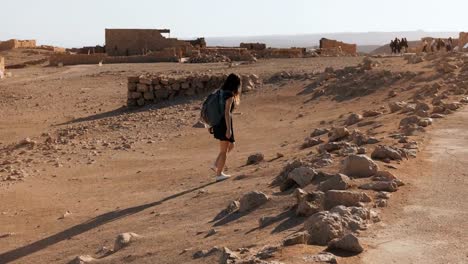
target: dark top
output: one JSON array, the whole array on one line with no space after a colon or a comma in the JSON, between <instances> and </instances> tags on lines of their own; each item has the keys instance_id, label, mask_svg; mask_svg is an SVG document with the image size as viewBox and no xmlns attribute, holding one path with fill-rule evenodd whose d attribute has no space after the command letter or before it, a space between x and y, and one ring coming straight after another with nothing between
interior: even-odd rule
<instances>
[{"instance_id":1,"label":"dark top","mask_svg":"<svg viewBox=\"0 0 468 264\"><path fill-rule=\"evenodd\" d=\"M225 116L223 113L223 116L219 123L213 127L213 130L214 138L223 141L235 142L234 136L234 132L232 118L231 116L231 136L230 138L226 138L226 133L227 129ZM229 91L223 91L223 97L225 104L228 99L233 97L233 93ZM233 103L230 110L231 114L234 108L234 104Z\"/></svg>"}]
</instances>

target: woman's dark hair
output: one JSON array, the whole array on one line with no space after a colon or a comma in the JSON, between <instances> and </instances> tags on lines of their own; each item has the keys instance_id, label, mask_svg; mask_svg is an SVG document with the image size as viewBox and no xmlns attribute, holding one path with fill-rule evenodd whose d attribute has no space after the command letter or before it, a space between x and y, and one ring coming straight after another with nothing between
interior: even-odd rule
<instances>
[{"instance_id":1,"label":"woman's dark hair","mask_svg":"<svg viewBox=\"0 0 468 264\"><path fill-rule=\"evenodd\" d=\"M241 80L238 74L231 73L227 78L224 83L221 89L226 91L230 91L235 95L237 95L239 93L239 89L241 84Z\"/></svg>"}]
</instances>

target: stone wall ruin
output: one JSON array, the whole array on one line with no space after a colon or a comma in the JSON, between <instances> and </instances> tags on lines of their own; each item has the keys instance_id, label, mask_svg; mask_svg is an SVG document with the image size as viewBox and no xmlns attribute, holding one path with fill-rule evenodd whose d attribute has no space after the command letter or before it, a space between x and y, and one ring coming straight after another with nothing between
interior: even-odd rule
<instances>
[{"instance_id":1,"label":"stone wall ruin","mask_svg":"<svg viewBox=\"0 0 468 264\"><path fill-rule=\"evenodd\" d=\"M11 39L9 40L0 42L0 51L16 49L21 48L35 48L36 46L36 40L25 40Z\"/></svg>"},{"instance_id":2,"label":"stone wall ruin","mask_svg":"<svg viewBox=\"0 0 468 264\"><path fill-rule=\"evenodd\" d=\"M320 39L320 54L324 56L353 56L357 55L357 45L355 44L350 44L335 40L328 39L324 38Z\"/></svg>"},{"instance_id":3,"label":"stone wall ruin","mask_svg":"<svg viewBox=\"0 0 468 264\"><path fill-rule=\"evenodd\" d=\"M170 30L166 29L163 30L159 29L105 29L106 53L110 56L123 56L144 55L156 51L160 51L169 48L176 48L179 57L186 57L190 56L193 47L189 42L176 39L177 38L166 38L160 33L170 33Z\"/></svg>"},{"instance_id":4,"label":"stone wall ruin","mask_svg":"<svg viewBox=\"0 0 468 264\"><path fill-rule=\"evenodd\" d=\"M0 57L0 79L4 78L5 68L5 61L3 57Z\"/></svg>"},{"instance_id":5,"label":"stone wall ruin","mask_svg":"<svg viewBox=\"0 0 468 264\"><path fill-rule=\"evenodd\" d=\"M179 76L175 76L160 74L147 74L139 76L132 76L128 77L128 87L127 106L142 106L172 99L179 97L198 95L203 95L221 87L227 77L227 74L199 74ZM241 75L242 81L242 92L247 92L252 90L261 85L261 81L258 76L252 74L250 75Z\"/></svg>"},{"instance_id":6,"label":"stone wall ruin","mask_svg":"<svg viewBox=\"0 0 468 264\"><path fill-rule=\"evenodd\" d=\"M459 34L458 45L460 49L460 50L467 51L468 51L468 48L463 49L468 43L468 32L460 32Z\"/></svg>"},{"instance_id":7,"label":"stone wall ruin","mask_svg":"<svg viewBox=\"0 0 468 264\"><path fill-rule=\"evenodd\" d=\"M264 43L240 43L240 48L245 48L249 50L265 50L266 48L266 44Z\"/></svg>"}]
</instances>

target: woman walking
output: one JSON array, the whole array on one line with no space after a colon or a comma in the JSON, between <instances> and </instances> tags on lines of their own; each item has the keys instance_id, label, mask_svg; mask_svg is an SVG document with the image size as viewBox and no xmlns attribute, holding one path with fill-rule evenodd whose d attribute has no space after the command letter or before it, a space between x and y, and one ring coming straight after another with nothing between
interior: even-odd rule
<instances>
[{"instance_id":1,"label":"woman walking","mask_svg":"<svg viewBox=\"0 0 468 264\"><path fill-rule=\"evenodd\" d=\"M237 104L238 106L240 102L240 94L241 78L236 74L230 74L221 88L221 95L224 102L224 115L219 123L211 128L210 131L214 136L214 138L218 139L220 144L220 151L212 168L216 173L216 181L222 181L227 179L231 176L226 174L222 171L224 170L227 158L227 154L233 149L235 144L233 123L232 118L232 112Z\"/></svg>"}]
</instances>

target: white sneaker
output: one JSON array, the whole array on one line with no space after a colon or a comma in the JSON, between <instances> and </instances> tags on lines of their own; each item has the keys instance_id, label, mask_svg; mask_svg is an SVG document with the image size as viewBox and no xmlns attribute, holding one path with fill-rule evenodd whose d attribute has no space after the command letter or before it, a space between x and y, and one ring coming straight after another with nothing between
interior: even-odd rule
<instances>
[{"instance_id":1,"label":"white sneaker","mask_svg":"<svg viewBox=\"0 0 468 264\"><path fill-rule=\"evenodd\" d=\"M223 172L221 172L222 177L223 176L230 177L232 176L228 174L226 174Z\"/></svg>"},{"instance_id":2,"label":"white sneaker","mask_svg":"<svg viewBox=\"0 0 468 264\"><path fill-rule=\"evenodd\" d=\"M216 182L224 181L225 180L230 178L230 175L226 175L222 174L221 175L216 177Z\"/></svg>"}]
</instances>

